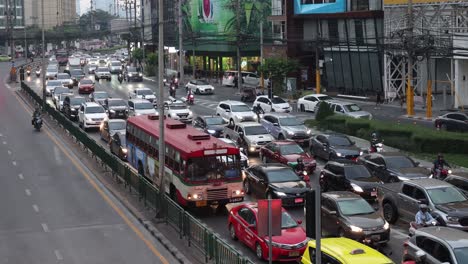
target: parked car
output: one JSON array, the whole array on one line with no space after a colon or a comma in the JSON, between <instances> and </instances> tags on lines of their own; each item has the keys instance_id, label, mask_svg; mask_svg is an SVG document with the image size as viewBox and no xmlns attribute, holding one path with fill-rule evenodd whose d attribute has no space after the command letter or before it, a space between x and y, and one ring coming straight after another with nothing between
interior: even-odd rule
<instances>
[{"instance_id":1,"label":"parked car","mask_svg":"<svg viewBox=\"0 0 468 264\"><path fill-rule=\"evenodd\" d=\"M416 162L411 158L401 153L395 152L381 152L379 153L373 153L364 155L358 158L358 162L365 165L374 174L381 179L384 183L403 181L421 178L426 178L430 176L431 172L429 169L420 167L418 162Z\"/></svg>"},{"instance_id":2,"label":"parked car","mask_svg":"<svg viewBox=\"0 0 468 264\"><path fill-rule=\"evenodd\" d=\"M253 193L260 198L268 198L269 196L274 199L282 199L282 206L301 206L304 204L305 194L309 189L304 181L302 181L296 173L287 165L276 163L272 163L268 164L260 164L251 166L245 170L245 178L243 183L244 191L248 194Z\"/></svg>"},{"instance_id":3,"label":"parked car","mask_svg":"<svg viewBox=\"0 0 468 264\"><path fill-rule=\"evenodd\" d=\"M128 112L129 112L128 108L128 104L123 99L119 98L106 98L103 104L102 104L106 111L110 119L111 118L121 118L126 119L128 116Z\"/></svg>"},{"instance_id":4,"label":"parked car","mask_svg":"<svg viewBox=\"0 0 468 264\"><path fill-rule=\"evenodd\" d=\"M196 94L214 94L214 90L216 89L205 80L203 79L198 79L196 80L192 80L187 83L186 87L187 89L191 89Z\"/></svg>"},{"instance_id":5,"label":"parked car","mask_svg":"<svg viewBox=\"0 0 468 264\"><path fill-rule=\"evenodd\" d=\"M147 100L143 99L130 99L129 101L128 99L129 112L129 116L150 115L156 115L160 114L156 110L151 102Z\"/></svg>"},{"instance_id":6,"label":"parked car","mask_svg":"<svg viewBox=\"0 0 468 264\"><path fill-rule=\"evenodd\" d=\"M390 224L382 218L367 201L360 196L351 192L342 191L322 193L321 202L321 214L323 223L335 223L322 225L322 231L333 236L349 238L370 246L375 246L385 244L390 240Z\"/></svg>"},{"instance_id":7,"label":"parked car","mask_svg":"<svg viewBox=\"0 0 468 264\"><path fill-rule=\"evenodd\" d=\"M433 264L441 264L445 263L456 264L465 264L468 258L468 238L466 233L446 227L425 227L416 230L414 235L407 240L404 244L403 257L403 261L410 260L419 261L416 263Z\"/></svg>"},{"instance_id":8,"label":"parked car","mask_svg":"<svg viewBox=\"0 0 468 264\"><path fill-rule=\"evenodd\" d=\"M331 264L384 264L394 264L394 262L383 254L376 250L351 239L342 237L335 238L321 238L321 249L322 263ZM301 264L315 264L316 244L315 240L310 240L301 260Z\"/></svg>"},{"instance_id":9,"label":"parked car","mask_svg":"<svg viewBox=\"0 0 468 264\"><path fill-rule=\"evenodd\" d=\"M292 107L283 98L276 96L272 96L274 97L270 99L267 95L259 95L261 96L257 96L255 101L254 101L253 105L256 106L260 105L260 106L264 112L283 112L288 113L292 111Z\"/></svg>"},{"instance_id":10,"label":"parked car","mask_svg":"<svg viewBox=\"0 0 468 264\"><path fill-rule=\"evenodd\" d=\"M237 239L256 252L257 258L261 260L268 260L268 236L259 236L258 229L259 222L258 215L258 208L256 203L247 203L236 206L229 210L228 225L230 236L233 240ZM298 260L305 250L308 240L304 229L299 221L294 220L292 216L283 208L281 210L281 235L272 237L272 252L271 261L294 261Z\"/></svg>"},{"instance_id":11,"label":"parked car","mask_svg":"<svg viewBox=\"0 0 468 264\"><path fill-rule=\"evenodd\" d=\"M313 175L312 174L316 168L316 162L310 154L306 152L294 141L281 140L271 142L261 147L259 155L261 160L265 164L270 162L275 163L281 163L289 166L294 169L297 165L297 161L299 158L303 161L307 175L303 179L304 181L309 182L309 175Z\"/></svg>"},{"instance_id":12,"label":"parked car","mask_svg":"<svg viewBox=\"0 0 468 264\"><path fill-rule=\"evenodd\" d=\"M460 112L451 112L440 116L435 119L434 123L435 127L441 129L441 130L454 131L458 131L467 132L468 130L468 115L464 113Z\"/></svg>"},{"instance_id":13,"label":"parked car","mask_svg":"<svg viewBox=\"0 0 468 264\"><path fill-rule=\"evenodd\" d=\"M468 231L468 199L454 186L446 182L435 179L426 178L428 179L418 179L395 183L384 184L378 187L377 196L383 216L390 224L394 223L399 219L407 221L414 221L416 213L418 212L420 204L427 204L430 211L440 224L457 229Z\"/></svg>"},{"instance_id":14,"label":"parked car","mask_svg":"<svg viewBox=\"0 0 468 264\"><path fill-rule=\"evenodd\" d=\"M101 79L105 79L109 81L111 81L111 74L108 68L106 67L98 67L95 71L94 76L95 74L95 80L98 81Z\"/></svg>"},{"instance_id":15,"label":"parked car","mask_svg":"<svg viewBox=\"0 0 468 264\"><path fill-rule=\"evenodd\" d=\"M89 94L94 92L95 90L95 82L90 79L84 78L86 79L81 79L78 85L78 93L81 94Z\"/></svg>"},{"instance_id":16,"label":"parked car","mask_svg":"<svg viewBox=\"0 0 468 264\"><path fill-rule=\"evenodd\" d=\"M74 69L70 71L70 75L74 86L79 84L78 83L85 77L85 75L82 69Z\"/></svg>"},{"instance_id":17,"label":"parked car","mask_svg":"<svg viewBox=\"0 0 468 264\"><path fill-rule=\"evenodd\" d=\"M358 118L367 119L371 120L373 118L372 114L364 110L356 104L355 103L345 102L334 100L329 100L331 101L326 101L330 106L334 113L338 115L342 115L354 118Z\"/></svg>"},{"instance_id":18,"label":"parked car","mask_svg":"<svg viewBox=\"0 0 468 264\"><path fill-rule=\"evenodd\" d=\"M126 131L126 121L122 119L113 119L109 120L105 120L101 123L100 130L100 138L105 141L109 142L112 136L117 133L120 133L125 135Z\"/></svg>"},{"instance_id":19,"label":"parked car","mask_svg":"<svg viewBox=\"0 0 468 264\"><path fill-rule=\"evenodd\" d=\"M81 105L78 112L78 120L79 126L83 128L85 131L90 128L98 128L101 126L102 122L108 119L108 118L104 109L101 105L94 102L86 102Z\"/></svg>"},{"instance_id":20,"label":"parked car","mask_svg":"<svg viewBox=\"0 0 468 264\"><path fill-rule=\"evenodd\" d=\"M68 73L58 73L56 79L61 82L61 85L65 86L71 89L72 87L73 89L73 81Z\"/></svg>"},{"instance_id":21,"label":"parked car","mask_svg":"<svg viewBox=\"0 0 468 264\"><path fill-rule=\"evenodd\" d=\"M239 146L237 143L230 139L224 138L219 138L220 140L224 142L240 149L241 165L242 168L244 169L250 166L249 163L249 159L247 155L246 154L246 150Z\"/></svg>"},{"instance_id":22,"label":"parked car","mask_svg":"<svg viewBox=\"0 0 468 264\"><path fill-rule=\"evenodd\" d=\"M284 113L278 113L273 112L264 114L260 121L260 122L267 130L271 135L277 139L282 140L287 139L291 139L295 141L300 144L308 144L312 134L311 130L305 126L303 122L299 120L294 116L290 114Z\"/></svg>"},{"instance_id":23,"label":"parked car","mask_svg":"<svg viewBox=\"0 0 468 264\"><path fill-rule=\"evenodd\" d=\"M76 118L77 120L78 118L78 111L81 105L86 102L85 98L81 96L77 96L71 95L64 98L62 110L65 115L71 120Z\"/></svg>"},{"instance_id":24,"label":"parked car","mask_svg":"<svg viewBox=\"0 0 468 264\"><path fill-rule=\"evenodd\" d=\"M139 70L138 68L131 66L127 66L124 71L124 80L128 82L133 81L137 81L142 82L143 80L143 75Z\"/></svg>"},{"instance_id":25,"label":"parked car","mask_svg":"<svg viewBox=\"0 0 468 264\"><path fill-rule=\"evenodd\" d=\"M274 140L274 139L263 126L255 122L246 122L231 126L229 125L224 128L224 136L235 141L239 146L246 148L247 153L255 153L259 152L261 147L265 145Z\"/></svg>"},{"instance_id":26,"label":"parked car","mask_svg":"<svg viewBox=\"0 0 468 264\"><path fill-rule=\"evenodd\" d=\"M125 133L121 133L117 132L110 139L109 144L110 152L118 157L123 160L127 160L127 154L128 150L126 146L126 140Z\"/></svg>"},{"instance_id":27,"label":"parked car","mask_svg":"<svg viewBox=\"0 0 468 264\"><path fill-rule=\"evenodd\" d=\"M453 173L449 175L443 180L455 186L456 187L468 197L468 172L463 172L457 171L459 172L451 172Z\"/></svg>"},{"instance_id":28,"label":"parked car","mask_svg":"<svg viewBox=\"0 0 468 264\"><path fill-rule=\"evenodd\" d=\"M342 134L332 133L327 134L319 134L311 138L309 143L310 149L311 154L326 160L347 159L355 160L364 153L363 150L356 146L355 142L350 140L348 136Z\"/></svg>"},{"instance_id":29,"label":"parked car","mask_svg":"<svg viewBox=\"0 0 468 264\"><path fill-rule=\"evenodd\" d=\"M200 129L209 134L215 137L221 138L224 134L224 127L225 127L227 123L224 119L219 116L197 116L193 121L193 126Z\"/></svg>"},{"instance_id":30,"label":"parked car","mask_svg":"<svg viewBox=\"0 0 468 264\"><path fill-rule=\"evenodd\" d=\"M103 105L105 100L109 98L110 98L108 93L104 91L95 91L89 95L89 100L90 98L91 102L95 102L101 105Z\"/></svg>"},{"instance_id":31,"label":"parked car","mask_svg":"<svg viewBox=\"0 0 468 264\"><path fill-rule=\"evenodd\" d=\"M256 114L243 102L233 101L228 100L226 101L220 101L216 109L216 115L220 116L232 126L241 122L253 121L257 122L258 118Z\"/></svg>"},{"instance_id":32,"label":"parked car","mask_svg":"<svg viewBox=\"0 0 468 264\"><path fill-rule=\"evenodd\" d=\"M137 88L130 92L129 93L129 99L145 99L149 101L155 106L157 105L157 101L156 96L153 91L149 88L143 87L145 88Z\"/></svg>"},{"instance_id":33,"label":"parked car","mask_svg":"<svg viewBox=\"0 0 468 264\"><path fill-rule=\"evenodd\" d=\"M315 112L316 108L317 107L319 102L324 101L328 101L333 100L333 98L327 95L323 94L311 94L302 97L298 99L297 104L297 110L298 108L301 112L312 111L310 112Z\"/></svg>"}]
</instances>

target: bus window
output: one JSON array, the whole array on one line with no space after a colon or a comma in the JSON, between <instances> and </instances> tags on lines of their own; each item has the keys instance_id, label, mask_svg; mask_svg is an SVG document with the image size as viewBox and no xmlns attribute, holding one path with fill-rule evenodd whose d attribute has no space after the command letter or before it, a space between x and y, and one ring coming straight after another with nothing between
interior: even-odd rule
<instances>
[{"instance_id":1,"label":"bus window","mask_svg":"<svg viewBox=\"0 0 468 264\"><path fill-rule=\"evenodd\" d=\"M227 178L236 178L240 177L239 162L239 158L233 154L229 156L213 156L198 158L192 158L187 161L187 169L185 173L187 179L191 181L198 181L217 180Z\"/></svg>"}]
</instances>

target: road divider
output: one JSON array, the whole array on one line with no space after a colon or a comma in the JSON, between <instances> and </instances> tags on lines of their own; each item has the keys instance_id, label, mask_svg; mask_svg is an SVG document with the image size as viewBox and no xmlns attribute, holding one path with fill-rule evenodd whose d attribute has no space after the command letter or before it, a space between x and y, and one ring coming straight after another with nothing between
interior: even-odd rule
<instances>
[{"instance_id":1,"label":"road divider","mask_svg":"<svg viewBox=\"0 0 468 264\"><path fill-rule=\"evenodd\" d=\"M80 128L52 106L45 104L45 112L67 131L67 132L75 141L78 144L91 154L94 159L107 171L109 171L115 181L119 183L123 183L126 190L137 193L140 201L148 208L157 212L165 212L160 220L164 221L167 225L172 227L177 233L180 239L184 239L188 246L199 251L203 256L202 261L206 263L216 263L249 264L254 263L216 234L209 228L172 200L166 194L161 196L158 189L144 177L140 175L132 169L124 162L104 148L100 144L90 137ZM24 92L29 95L34 102L40 105L43 103L42 98L36 93L25 83L21 83L21 87ZM152 234L158 234L155 232L149 232ZM176 257L176 253L171 251Z\"/></svg>"}]
</instances>

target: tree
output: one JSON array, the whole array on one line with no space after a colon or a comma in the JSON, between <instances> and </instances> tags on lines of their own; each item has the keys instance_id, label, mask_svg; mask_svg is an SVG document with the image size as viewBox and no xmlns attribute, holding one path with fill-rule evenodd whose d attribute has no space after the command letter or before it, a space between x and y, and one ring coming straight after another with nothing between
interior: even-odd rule
<instances>
[{"instance_id":1,"label":"tree","mask_svg":"<svg viewBox=\"0 0 468 264\"><path fill-rule=\"evenodd\" d=\"M141 64L144 58L143 57L143 50L141 48L137 48L132 52L132 56L136 61L137 59L138 64Z\"/></svg>"},{"instance_id":2,"label":"tree","mask_svg":"<svg viewBox=\"0 0 468 264\"><path fill-rule=\"evenodd\" d=\"M108 30L110 27L110 21L113 19L118 18L107 12L100 9L90 11L80 16L79 20L79 24L82 32L85 32L94 31L94 27L97 23L99 25L101 30Z\"/></svg>"},{"instance_id":3,"label":"tree","mask_svg":"<svg viewBox=\"0 0 468 264\"><path fill-rule=\"evenodd\" d=\"M156 53L149 53L148 55L147 53L146 60L147 64L145 68L145 74L148 76L155 76L156 74L156 70L158 66L158 54Z\"/></svg>"},{"instance_id":4,"label":"tree","mask_svg":"<svg viewBox=\"0 0 468 264\"><path fill-rule=\"evenodd\" d=\"M283 82L289 73L295 72L299 68L299 64L297 60L280 57L274 57L265 59L264 64L259 67L259 71L267 78L271 80L273 84L273 91L275 94L279 94L283 92Z\"/></svg>"}]
</instances>

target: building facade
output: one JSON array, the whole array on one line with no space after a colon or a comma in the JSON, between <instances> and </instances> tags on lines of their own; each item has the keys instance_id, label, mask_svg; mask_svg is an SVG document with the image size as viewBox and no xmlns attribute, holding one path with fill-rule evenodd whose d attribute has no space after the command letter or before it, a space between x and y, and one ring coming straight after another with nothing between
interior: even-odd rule
<instances>
[{"instance_id":1,"label":"building facade","mask_svg":"<svg viewBox=\"0 0 468 264\"><path fill-rule=\"evenodd\" d=\"M57 26L60 26L64 24L71 23L75 22L77 17L77 9L76 0L44 0L44 25L45 29L52 29ZM42 1L36 0L23 0L25 8L25 26L37 26L42 29Z\"/></svg>"},{"instance_id":2,"label":"building facade","mask_svg":"<svg viewBox=\"0 0 468 264\"><path fill-rule=\"evenodd\" d=\"M23 1L21 0L0 0L0 30L3 31L6 29L7 23L7 6L10 11L9 14L9 23L10 27L14 29L18 29L23 28L24 24L24 18L23 13L24 15Z\"/></svg>"}]
</instances>

